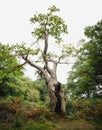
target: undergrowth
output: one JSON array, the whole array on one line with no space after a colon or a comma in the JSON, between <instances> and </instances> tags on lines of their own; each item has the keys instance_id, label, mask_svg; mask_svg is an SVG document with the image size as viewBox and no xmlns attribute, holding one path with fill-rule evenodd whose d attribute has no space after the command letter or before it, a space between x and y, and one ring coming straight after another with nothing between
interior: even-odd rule
<instances>
[{"instance_id":1,"label":"undergrowth","mask_svg":"<svg viewBox=\"0 0 102 130\"><path fill-rule=\"evenodd\" d=\"M59 114L53 113L45 106L44 105L40 106L37 104L24 101L18 98L17 100L16 98L12 100L10 99L0 99L0 130L101 130L102 126L101 124L102 116L102 104L101 106L102 101L97 99L93 100L78 100L70 101L70 99L67 103L67 110L65 113Z\"/></svg>"}]
</instances>

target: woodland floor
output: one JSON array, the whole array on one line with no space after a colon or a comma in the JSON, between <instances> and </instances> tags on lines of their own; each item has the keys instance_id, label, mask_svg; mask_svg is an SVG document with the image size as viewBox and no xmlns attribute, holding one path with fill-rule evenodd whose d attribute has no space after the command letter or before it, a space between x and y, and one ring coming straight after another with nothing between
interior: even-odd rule
<instances>
[{"instance_id":1,"label":"woodland floor","mask_svg":"<svg viewBox=\"0 0 102 130\"><path fill-rule=\"evenodd\" d=\"M86 120L82 118L76 119L77 120L73 119L74 120L68 119L65 115L61 114L58 114L52 113L47 109L43 107L40 107L35 105L31 105L23 104L19 102L1 102L0 105L0 130L102 130L102 126L101 123L91 122Z\"/></svg>"},{"instance_id":2,"label":"woodland floor","mask_svg":"<svg viewBox=\"0 0 102 130\"><path fill-rule=\"evenodd\" d=\"M97 126L90 123L83 119L72 120L72 121L67 119L67 118L60 116L59 116L54 120L53 118L53 121L34 121L29 119L29 121L23 124L21 122L21 126L19 123L17 127L17 123L15 127L14 124L10 123L2 123L0 126L0 130L102 130L101 126L99 127L95 127Z\"/></svg>"}]
</instances>

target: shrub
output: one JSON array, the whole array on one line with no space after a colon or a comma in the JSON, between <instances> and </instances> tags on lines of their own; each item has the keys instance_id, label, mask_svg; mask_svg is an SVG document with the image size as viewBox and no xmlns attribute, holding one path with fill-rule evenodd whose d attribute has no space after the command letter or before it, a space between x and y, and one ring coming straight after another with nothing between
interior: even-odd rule
<instances>
[{"instance_id":1,"label":"shrub","mask_svg":"<svg viewBox=\"0 0 102 130\"><path fill-rule=\"evenodd\" d=\"M73 101L71 100L67 102L67 110L65 114L67 118L68 117L69 119L73 119L82 118L90 120L89 119L93 120L92 119L96 121L102 120L102 99L77 99L79 100L75 100Z\"/></svg>"}]
</instances>

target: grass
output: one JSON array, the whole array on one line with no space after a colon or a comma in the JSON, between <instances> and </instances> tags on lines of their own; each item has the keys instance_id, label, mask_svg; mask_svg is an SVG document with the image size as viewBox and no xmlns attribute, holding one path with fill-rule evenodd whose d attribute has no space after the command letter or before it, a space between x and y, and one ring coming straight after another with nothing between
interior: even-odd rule
<instances>
[{"instance_id":1,"label":"grass","mask_svg":"<svg viewBox=\"0 0 102 130\"><path fill-rule=\"evenodd\" d=\"M42 123L41 122L43 121L38 121L30 120L27 122L17 121L16 124L4 123L1 125L0 130L97 130L101 130L101 127L97 127L97 129L96 129L95 125L91 124L88 122L82 119L72 120L72 121L67 119L64 117L59 117L54 121L46 121Z\"/></svg>"},{"instance_id":2,"label":"grass","mask_svg":"<svg viewBox=\"0 0 102 130\"><path fill-rule=\"evenodd\" d=\"M92 120L93 118L89 120L87 120L83 118L74 118L73 120L67 117L66 117L62 114L60 114L56 115L55 113L51 113L48 109L44 107L40 107L34 104L32 105L25 103L24 104L18 101L16 102L9 101L5 102L0 102L0 112L2 116L0 118L0 130L102 130L102 127L101 122ZM81 110L80 113L78 114L81 114ZM5 118L2 117L4 116Z\"/></svg>"}]
</instances>

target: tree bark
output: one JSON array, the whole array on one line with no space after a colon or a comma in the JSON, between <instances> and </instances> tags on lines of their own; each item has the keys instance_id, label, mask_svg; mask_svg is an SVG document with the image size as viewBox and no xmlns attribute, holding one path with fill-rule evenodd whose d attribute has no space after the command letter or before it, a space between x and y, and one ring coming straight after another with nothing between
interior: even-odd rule
<instances>
[{"instance_id":1,"label":"tree bark","mask_svg":"<svg viewBox=\"0 0 102 130\"><path fill-rule=\"evenodd\" d=\"M57 112L57 113L61 112L65 112L66 106L66 92L63 90L61 90L61 83L59 83L56 79L50 78L49 82L48 83L48 88L50 100L51 111L53 112Z\"/></svg>"}]
</instances>

